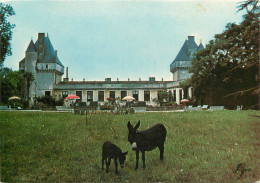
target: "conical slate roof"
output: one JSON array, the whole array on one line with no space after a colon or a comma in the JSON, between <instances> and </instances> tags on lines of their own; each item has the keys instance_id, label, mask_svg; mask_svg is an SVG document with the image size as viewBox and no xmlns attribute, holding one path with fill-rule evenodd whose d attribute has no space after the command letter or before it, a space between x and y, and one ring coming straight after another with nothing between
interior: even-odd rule
<instances>
[{"instance_id":1,"label":"conical slate roof","mask_svg":"<svg viewBox=\"0 0 260 183\"><path fill-rule=\"evenodd\" d=\"M177 55L173 62L176 61L191 61L192 57L192 51L197 51L198 47L198 46L194 40L194 36L189 36L189 39L185 41L181 49Z\"/></svg>"},{"instance_id":2,"label":"conical slate roof","mask_svg":"<svg viewBox=\"0 0 260 183\"><path fill-rule=\"evenodd\" d=\"M188 40L186 40L183 45L181 49L177 55L174 61L189 61L190 60L188 54Z\"/></svg>"},{"instance_id":3,"label":"conical slate roof","mask_svg":"<svg viewBox=\"0 0 260 183\"><path fill-rule=\"evenodd\" d=\"M44 37L44 58L39 62L42 63L56 63L64 67L57 56L54 49L48 36L46 37ZM36 48L37 50L38 48L38 39L35 44Z\"/></svg>"},{"instance_id":4,"label":"conical slate roof","mask_svg":"<svg viewBox=\"0 0 260 183\"><path fill-rule=\"evenodd\" d=\"M198 51L204 49L204 47L202 43L201 42L198 48Z\"/></svg>"},{"instance_id":5,"label":"conical slate roof","mask_svg":"<svg viewBox=\"0 0 260 183\"><path fill-rule=\"evenodd\" d=\"M170 71L173 72L178 67L189 67L189 65L193 57L194 53L195 53L200 50L204 49L204 47L202 43L198 46L195 41L195 37L193 36L188 36L188 40L185 40L185 41L182 47L174 60L170 65Z\"/></svg>"},{"instance_id":6,"label":"conical slate roof","mask_svg":"<svg viewBox=\"0 0 260 183\"><path fill-rule=\"evenodd\" d=\"M27 49L26 52L37 52L34 44L32 40L31 40Z\"/></svg>"}]
</instances>

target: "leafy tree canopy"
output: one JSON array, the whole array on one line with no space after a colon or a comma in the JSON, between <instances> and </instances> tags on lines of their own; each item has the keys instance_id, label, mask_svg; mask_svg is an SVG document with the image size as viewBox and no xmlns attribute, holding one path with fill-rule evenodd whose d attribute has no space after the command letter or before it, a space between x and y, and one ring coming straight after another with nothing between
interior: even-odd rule
<instances>
[{"instance_id":1,"label":"leafy tree canopy","mask_svg":"<svg viewBox=\"0 0 260 183\"><path fill-rule=\"evenodd\" d=\"M2 100L5 104L6 103L8 102L8 98L12 96L21 96L21 90L23 77L23 73L19 71L13 71L7 68L3 69L6 71L2 78L1 89L2 96Z\"/></svg>"},{"instance_id":2,"label":"leafy tree canopy","mask_svg":"<svg viewBox=\"0 0 260 183\"><path fill-rule=\"evenodd\" d=\"M257 96L254 96L256 90L259 90L259 13L258 1L245 1L239 6L240 10L247 9L247 14L243 15L243 20L240 24L230 23L227 24L223 33L215 35L215 39L211 40L204 50L202 50L197 53L192 61L192 66L189 71L193 74L191 78L191 82L194 88L194 95L201 100L201 103L206 103L210 105L226 105L233 106L237 104L242 104L249 107L257 105ZM251 9L248 8L250 5Z\"/></svg>"},{"instance_id":3,"label":"leafy tree canopy","mask_svg":"<svg viewBox=\"0 0 260 183\"><path fill-rule=\"evenodd\" d=\"M8 22L7 18L13 15L15 15L15 13L11 5L0 3L0 32L1 36L0 41L0 66L1 68L6 57L12 55L11 48L11 44L10 42L12 38L12 30L15 26L15 24L10 24L12 23Z\"/></svg>"}]
</instances>

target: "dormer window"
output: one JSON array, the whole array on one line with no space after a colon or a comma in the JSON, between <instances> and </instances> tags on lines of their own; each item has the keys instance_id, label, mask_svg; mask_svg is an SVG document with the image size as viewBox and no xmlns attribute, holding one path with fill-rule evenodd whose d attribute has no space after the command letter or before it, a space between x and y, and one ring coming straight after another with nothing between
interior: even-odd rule
<instances>
[{"instance_id":1,"label":"dormer window","mask_svg":"<svg viewBox=\"0 0 260 183\"><path fill-rule=\"evenodd\" d=\"M48 64L46 64L46 69L48 69Z\"/></svg>"}]
</instances>

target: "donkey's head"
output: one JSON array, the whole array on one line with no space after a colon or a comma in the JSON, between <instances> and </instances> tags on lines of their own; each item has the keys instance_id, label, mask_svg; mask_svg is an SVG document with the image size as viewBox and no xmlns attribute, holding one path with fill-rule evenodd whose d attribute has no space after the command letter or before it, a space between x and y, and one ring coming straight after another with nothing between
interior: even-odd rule
<instances>
[{"instance_id":1,"label":"donkey's head","mask_svg":"<svg viewBox=\"0 0 260 183\"><path fill-rule=\"evenodd\" d=\"M124 164L126 159L126 155L128 154L128 150L127 152L121 153L119 156L119 161L121 168L124 168Z\"/></svg>"},{"instance_id":2,"label":"donkey's head","mask_svg":"<svg viewBox=\"0 0 260 183\"><path fill-rule=\"evenodd\" d=\"M133 126L130 122L130 120L127 125L129 131L128 136L128 140L132 146L133 149L136 149L137 147L136 140L137 142L137 129L139 128L140 124L140 119L139 121L134 128Z\"/></svg>"}]
</instances>

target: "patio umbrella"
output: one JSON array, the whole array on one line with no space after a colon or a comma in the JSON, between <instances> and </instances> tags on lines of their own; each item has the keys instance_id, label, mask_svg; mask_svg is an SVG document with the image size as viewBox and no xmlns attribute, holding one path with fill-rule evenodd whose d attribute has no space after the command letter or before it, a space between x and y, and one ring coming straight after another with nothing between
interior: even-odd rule
<instances>
[{"instance_id":1,"label":"patio umbrella","mask_svg":"<svg viewBox=\"0 0 260 183\"><path fill-rule=\"evenodd\" d=\"M74 101L72 100L80 99L80 97L76 95L70 95L66 97L65 100L69 100L72 101L71 104L72 106L74 103Z\"/></svg>"},{"instance_id":2,"label":"patio umbrella","mask_svg":"<svg viewBox=\"0 0 260 183\"><path fill-rule=\"evenodd\" d=\"M131 96L126 96L121 100L126 101L127 101L127 106L130 107L130 102L134 100L135 100L135 98Z\"/></svg>"},{"instance_id":3,"label":"patio umbrella","mask_svg":"<svg viewBox=\"0 0 260 183\"><path fill-rule=\"evenodd\" d=\"M110 101L114 101L115 99L111 97L107 97L109 98L105 98Z\"/></svg>"},{"instance_id":4,"label":"patio umbrella","mask_svg":"<svg viewBox=\"0 0 260 183\"><path fill-rule=\"evenodd\" d=\"M65 100L79 99L80 99L80 97L76 95L70 95L66 97Z\"/></svg>"},{"instance_id":5,"label":"patio umbrella","mask_svg":"<svg viewBox=\"0 0 260 183\"><path fill-rule=\"evenodd\" d=\"M17 100L21 100L21 98L17 96L13 96L8 99L9 100L14 101L14 108L15 106L15 101Z\"/></svg>"},{"instance_id":6,"label":"patio umbrella","mask_svg":"<svg viewBox=\"0 0 260 183\"><path fill-rule=\"evenodd\" d=\"M186 104L184 103L187 103L190 101L188 99L183 99L179 102Z\"/></svg>"},{"instance_id":7,"label":"patio umbrella","mask_svg":"<svg viewBox=\"0 0 260 183\"><path fill-rule=\"evenodd\" d=\"M21 100L21 98L17 96L13 96L8 99L9 100Z\"/></svg>"},{"instance_id":8,"label":"patio umbrella","mask_svg":"<svg viewBox=\"0 0 260 183\"><path fill-rule=\"evenodd\" d=\"M121 100L126 101L131 101L135 100L135 98L131 96L126 96Z\"/></svg>"}]
</instances>

